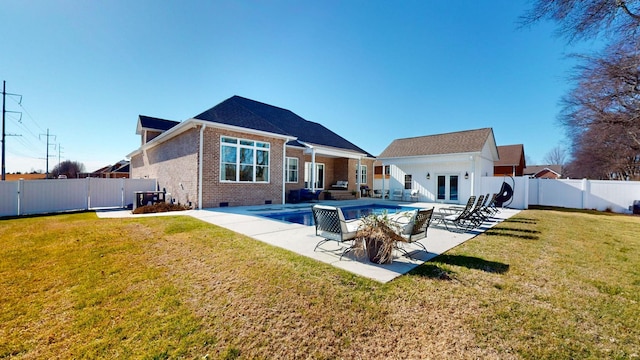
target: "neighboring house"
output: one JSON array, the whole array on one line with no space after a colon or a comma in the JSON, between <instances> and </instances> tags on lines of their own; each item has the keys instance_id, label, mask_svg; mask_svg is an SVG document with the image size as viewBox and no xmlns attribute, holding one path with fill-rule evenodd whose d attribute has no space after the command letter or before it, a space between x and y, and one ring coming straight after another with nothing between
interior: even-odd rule
<instances>
[{"instance_id":1,"label":"neighboring house","mask_svg":"<svg viewBox=\"0 0 640 360\"><path fill-rule=\"evenodd\" d=\"M113 165L109 165L99 169L91 173L86 176L81 176L81 177L104 178L130 178L130 162L126 160L122 160L117 163Z\"/></svg>"},{"instance_id":2,"label":"neighboring house","mask_svg":"<svg viewBox=\"0 0 640 360\"><path fill-rule=\"evenodd\" d=\"M493 176L493 163L498 159L498 153L492 128L479 129L442 134L400 139L394 140L377 158L376 165L380 165L379 176L374 185L375 189L390 189L392 197L395 190L402 189L406 199L413 192L419 201L457 203L466 202L470 195L476 195L476 189L480 189L482 176ZM382 177L382 166L388 167L388 177Z\"/></svg>"},{"instance_id":3,"label":"neighboring house","mask_svg":"<svg viewBox=\"0 0 640 360\"><path fill-rule=\"evenodd\" d=\"M493 169L494 176L523 176L526 165L525 160L524 146L521 144L512 145L498 146L499 159L494 164L494 171Z\"/></svg>"},{"instance_id":4,"label":"neighboring house","mask_svg":"<svg viewBox=\"0 0 640 360\"><path fill-rule=\"evenodd\" d=\"M160 189L169 192L175 201L201 208L284 203L288 191L304 188L315 190L329 189L339 181L347 181L346 192L358 191L360 185L372 187L373 156L320 124L306 120L288 110L238 96L233 96L201 114L180 122L142 116L138 118L137 134L141 135L141 147L130 154L132 178L156 178Z\"/></svg>"},{"instance_id":5,"label":"neighboring house","mask_svg":"<svg viewBox=\"0 0 640 360\"><path fill-rule=\"evenodd\" d=\"M42 173L16 174L12 174L6 173L5 176L5 181L9 181L28 180L39 180L46 179L46 174Z\"/></svg>"},{"instance_id":6,"label":"neighboring house","mask_svg":"<svg viewBox=\"0 0 640 360\"><path fill-rule=\"evenodd\" d=\"M528 176L532 178L540 178L557 179L562 178L562 165L533 165L525 168L524 171L524 176Z\"/></svg>"}]
</instances>

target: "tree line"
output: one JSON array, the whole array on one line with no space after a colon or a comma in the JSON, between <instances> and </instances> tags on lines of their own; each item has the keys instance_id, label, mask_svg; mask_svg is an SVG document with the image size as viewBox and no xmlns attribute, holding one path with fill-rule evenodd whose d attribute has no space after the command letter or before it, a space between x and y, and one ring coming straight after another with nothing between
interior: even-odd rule
<instances>
[{"instance_id":1,"label":"tree line","mask_svg":"<svg viewBox=\"0 0 640 360\"><path fill-rule=\"evenodd\" d=\"M605 43L604 48L588 54L577 54L578 64L569 76L573 87L561 100L562 107L559 120L567 132L571 146L569 153L570 159L563 170L563 175L576 178L640 180L640 42L638 30L640 26L640 0L558 0L554 1L536 0L521 19L523 25L531 25L543 20L549 20L556 23L558 35L566 39L568 43L598 39Z\"/></svg>"}]
</instances>

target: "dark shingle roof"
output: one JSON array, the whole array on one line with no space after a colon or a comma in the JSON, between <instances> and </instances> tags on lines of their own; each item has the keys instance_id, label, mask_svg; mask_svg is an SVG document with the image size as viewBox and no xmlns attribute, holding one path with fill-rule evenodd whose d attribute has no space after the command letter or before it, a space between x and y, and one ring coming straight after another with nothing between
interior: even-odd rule
<instances>
[{"instance_id":1,"label":"dark shingle roof","mask_svg":"<svg viewBox=\"0 0 640 360\"><path fill-rule=\"evenodd\" d=\"M140 126L143 128L164 131L168 130L175 126L179 124L179 122L157 118L145 116L143 115L139 115Z\"/></svg>"},{"instance_id":2,"label":"dark shingle roof","mask_svg":"<svg viewBox=\"0 0 640 360\"><path fill-rule=\"evenodd\" d=\"M417 156L447 154L475 152L481 152L484 145L488 139L492 134L492 128L482 128L484 129L471 130L441 134L399 139L394 140L379 156L381 158L390 158L412 156Z\"/></svg>"},{"instance_id":3,"label":"dark shingle roof","mask_svg":"<svg viewBox=\"0 0 640 360\"><path fill-rule=\"evenodd\" d=\"M515 166L520 165L522 159L524 155L524 148L522 144L517 144L515 145L498 146L499 160L494 162L494 166Z\"/></svg>"},{"instance_id":4,"label":"dark shingle roof","mask_svg":"<svg viewBox=\"0 0 640 360\"><path fill-rule=\"evenodd\" d=\"M193 118L208 121L245 128L289 136L296 137L298 141L360 152L371 156L367 152L320 124L306 120L292 112L288 110L238 96L234 96Z\"/></svg>"}]
</instances>

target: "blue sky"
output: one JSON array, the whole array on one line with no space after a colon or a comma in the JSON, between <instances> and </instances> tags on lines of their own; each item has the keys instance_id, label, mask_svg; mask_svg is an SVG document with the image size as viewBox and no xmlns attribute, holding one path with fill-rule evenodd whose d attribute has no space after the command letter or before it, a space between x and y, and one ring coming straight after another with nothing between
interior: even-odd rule
<instances>
[{"instance_id":1,"label":"blue sky","mask_svg":"<svg viewBox=\"0 0 640 360\"><path fill-rule=\"evenodd\" d=\"M198 114L235 94L291 110L307 120L321 123L376 156L394 139L487 127L493 127L498 145L524 144L526 156L539 164L550 149L565 142L564 130L557 123L560 97L569 90L568 75L574 62L566 56L578 50L555 36L552 24L542 23L527 29L518 29L517 20L528 7L528 0L462 1L130 1L5 1L1 2L0 29L3 38L0 59L0 80L7 80L7 92L22 94L22 106L8 96L6 109L23 112L21 123L15 113L7 114L6 133L23 135L7 138L7 172L45 170L46 128L51 132L50 170L58 163L58 143L62 160L82 161L89 172L120 160L140 145L135 131L138 114L182 121Z\"/></svg>"}]
</instances>

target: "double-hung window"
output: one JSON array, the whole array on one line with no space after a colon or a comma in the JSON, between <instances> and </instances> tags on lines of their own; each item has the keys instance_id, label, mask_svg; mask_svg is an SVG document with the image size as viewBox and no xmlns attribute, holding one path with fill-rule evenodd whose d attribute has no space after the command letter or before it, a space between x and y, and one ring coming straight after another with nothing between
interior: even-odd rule
<instances>
[{"instance_id":1,"label":"double-hung window","mask_svg":"<svg viewBox=\"0 0 640 360\"><path fill-rule=\"evenodd\" d=\"M270 147L268 143L222 136L221 138L220 175L220 181L239 182L269 182L269 163Z\"/></svg>"},{"instance_id":2,"label":"double-hung window","mask_svg":"<svg viewBox=\"0 0 640 360\"><path fill-rule=\"evenodd\" d=\"M290 157L286 157L286 165L285 163L286 171L286 182L291 183L297 183L298 181L299 158Z\"/></svg>"}]
</instances>

